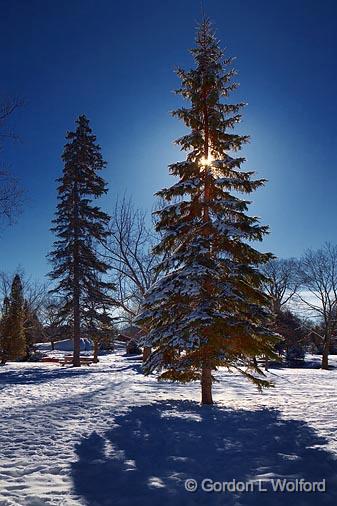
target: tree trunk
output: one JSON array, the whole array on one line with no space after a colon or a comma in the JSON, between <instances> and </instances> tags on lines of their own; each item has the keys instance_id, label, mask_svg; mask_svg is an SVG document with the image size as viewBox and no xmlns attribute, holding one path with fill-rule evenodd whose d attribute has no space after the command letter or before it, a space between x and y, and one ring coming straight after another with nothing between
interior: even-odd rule
<instances>
[{"instance_id":1,"label":"tree trunk","mask_svg":"<svg viewBox=\"0 0 337 506\"><path fill-rule=\"evenodd\" d=\"M211 368L207 367L208 366L204 366L202 367L201 388L201 392L202 396L201 403L204 405L208 405L213 404L212 393L212 383Z\"/></svg>"},{"instance_id":2,"label":"tree trunk","mask_svg":"<svg viewBox=\"0 0 337 506\"><path fill-rule=\"evenodd\" d=\"M212 392L212 378L211 373L212 371L206 360L202 365L201 388L201 405L213 405ZM204 83L203 86L203 111L204 133L204 151L203 155L206 161L209 157L209 120L207 100L208 91ZM209 205L208 201L210 198L209 172L205 169L204 174L204 203L205 203L203 215L203 221L207 224L209 220ZM210 250L211 252L211 245Z\"/></svg>"},{"instance_id":3,"label":"tree trunk","mask_svg":"<svg viewBox=\"0 0 337 506\"><path fill-rule=\"evenodd\" d=\"M321 368L327 370L329 367L329 356L330 340L327 338L326 338L324 343L322 355L322 359Z\"/></svg>"},{"instance_id":4,"label":"tree trunk","mask_svg":"<svg viewBox=\"0 0 337 506\"><path fill-rule=\"evenodd\" d=\"M79 243L78 239L79 231L78 197L77 184L75 181L74 190L74 232L73 255L73 367L81 367L80 356L80 287L79 264Z\"/></svg>"},{"instance_id":5,"label":"tree trunk","mask_svg":"<svg viewBox=\"0 0 337 506\"><path fill-rule=\"evenodd\" d=\"M264 370L265 369L267 372L269 369L269 360L268 356L265 356Z\"/></svg>"},{"instance_id":6,"label":"tree trunk","mask_svg":"<svg viewBox=\"0 0 337 506\"><path fill-rule=\"evenodd\" d=\"M80 354L80 307L79 284L78 261L75 254L74 263L74 288L73 311L73 367L81 367Z\"/></svg>"},{"instance_id":7,"label":"tree trunk","mask_svg":"<svg viewBox=\"0 0 337 506\"><path fill-rule=\"evenodd\" d=\"M151 348L149 347L144 347L143 350L143 362L145 362L147 360L151 353Z\"/></svg>"},{"instance_id":8,"label":"tree trunk","mask_svg":"<svg viewBox=\"0 0 337 506\"><path fill-rule=\"evenodd\" d=\"M98 356L99 348L99 344L97 340L94 340L94 344L93 357L93 363L98 363L99 361Z\"/></svg>"},{"instance_id":9,"label":"tree trunk","mask_svg":"<svg viewBox=\"0 0 337 506\"><path fill-rule=\"evenodd\" d=\"M74 299L74 310L73 315L74 313L73 330L73 347L74 345L73 354L73 366L75 367L79 367L81 366L80 357L80 316L79 297L75 296Z\"/></svg>"}]
</instances>

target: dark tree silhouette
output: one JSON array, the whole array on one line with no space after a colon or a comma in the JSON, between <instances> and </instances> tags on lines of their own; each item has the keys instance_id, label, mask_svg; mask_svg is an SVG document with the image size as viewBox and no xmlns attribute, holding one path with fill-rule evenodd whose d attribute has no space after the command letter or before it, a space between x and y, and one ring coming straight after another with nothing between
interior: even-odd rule
<instances>
[{"instance_id":1,"label":"dark tree silhouette","mask_svg":"<svg viewBox=\"0 0 337 506\"><path fill-rule=\"evenodd\" d=\"M5 297L4 302L3 313L0 328L0 343L1 363L4 364L9 360L15 360L24 356L26 349L24 325L25 314L24 313L24 303L22 282L20 277L17 273L13 280L11 290L10 297Z\"/></svg>"},{"instance_id":2,"label":"dark tree silhouette","mask_svg":"<svg viewBox=\"0 0 337 506\"><path fill-rule=\"evenodd\" d=\"M73 365L80 366L80 342L81 324L85 319L88 309L92 304L107 307L111 305L112 301L108 292L114 288L113 284L106 282L101 278L108 272L109 265L103 261L98 251L98 245L104 243L109 233L107 227L110 217L91 201L104 195L107 191L106 183L99 173L106 165L102 157L100 146L96 144L96 137L92 133L88 119L83 115L78 118L76 131L67 133L68 142L65 146L62 158L64 163L63 175L59 180L57 209L52 230L57 238L50 256L53 268L50 274L51 279L59 281L51 292L61 295L65 301L60 310L60 316L69 320L73 331L74 348Z\"/></svg>"}]
</instances>

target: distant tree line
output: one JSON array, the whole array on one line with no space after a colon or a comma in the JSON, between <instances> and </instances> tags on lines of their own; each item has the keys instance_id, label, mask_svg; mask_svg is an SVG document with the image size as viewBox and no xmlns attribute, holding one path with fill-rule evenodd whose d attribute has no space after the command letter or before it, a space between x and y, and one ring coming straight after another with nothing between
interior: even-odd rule
<instances>
[{"instance_id":1,"label":"distant tree line","mask_svg":"<svg viewBox=\"0 0 337 506\"><path fill-rule=\"evenodd\" d=\"M264 266L264 271L266 278L265 289L271 299L273 315L274 316L273 327L284 339L278 344L279 349L288 359L303 356L305 350L322 353L322 369L328 369L329 365L328 359L329 353L336 351L337 335L337 246L327 243L317 250L307 249L300 259L272 260Z\"/></svg>"}]
</instances>

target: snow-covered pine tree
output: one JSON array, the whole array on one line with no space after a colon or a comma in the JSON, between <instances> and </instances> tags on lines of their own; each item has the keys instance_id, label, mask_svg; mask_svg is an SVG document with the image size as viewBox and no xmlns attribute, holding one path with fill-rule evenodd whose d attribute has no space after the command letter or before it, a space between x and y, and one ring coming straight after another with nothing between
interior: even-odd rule
<instances>
[{"instance_id":1,"label":"snow-covered pine tree","mask_svg":"<svg viewBox=\"0 0 337 506\"><path fill-rule=\"evenodd\" d=\"M149 329L143 345L153 349L145 365L145 373L159 370L161 379L186 382L193 380L201 380L202 404L212 404L212 374L220 365L237 369L260 388L268 385L256 363L255 356L274 356L272 351L276 336L266 327L270 312L268 296L263 293L261 281L265 280L258 267L272 258L270 254L260 253L249 244L253 240L261 241L268 228L260 225L257 218L246 214L249 202L240 198L240 193L249 194L266 182L253 178L253 172L245 172L240 168L245 159L234 155L248 140L247 136L234 134L232 129L240 120L240 110L244 104L232 104L227 101L229 94L238 86L231 81L236 72L231 68L232 59L225 59L208 20L203 20L197 34L196 46L192 51L196 67L189 71L177 70L183 86L176 92L190 102L190 107L177 109L173 115L183 120L190 132L175 142L187 153L186 161L170 164L170 173L180 179L174 185L156 194L168 204L158 211L157 229L163 236L154 251L158 254L166 253L160 267L166 274L147 292L143 312L137 321Z\"/></svg>"},{"instance_id":2,"label":"snow-covered pine tree","mask_svg":"<svg viewBox=\"0 0 337 506\"><path fill-rule=\"evenodd\" d=\"M62 157L64 164L63 175L58 181L58 204L52 230L57 236L50 258L53 265L53 269L50 274L51 279L58 280L58 285L51 291L64 297L65 303L60 310L60 319L66 318L72 327L74 345L73 366L80 366L80 338L81 328L88 306L92 303L109 304L111 300L108 292L114 289L114 285L105 281L101 278L106 274L109 268L108 264L104 262L98 252L98 245L103 243L109 234L107 228L109 216L93 203L93 199L97 199L107 192L106 183L99 173L106 165L101 154L101 148L96 142L96 136L92 134L88 119L82 114L76 122L77 126L76 131L67 133L67 140Z\"/></svg>"},{"instance_id":3,"label":"snow-covered pine tree","mask_svg":"<svg viewBox=\"0 0 337 506\"><path fill-rule=\"evenodd\" d=\"M25 355L25 344L24 321L24 303L22 282L20 277L17 273L13 279L11 289L10 298L6 297L4 301L3 314L0 327L0 341L1 363L4 364L9 360L15 360L21 358Z\"/></svg>"}]
</instances>

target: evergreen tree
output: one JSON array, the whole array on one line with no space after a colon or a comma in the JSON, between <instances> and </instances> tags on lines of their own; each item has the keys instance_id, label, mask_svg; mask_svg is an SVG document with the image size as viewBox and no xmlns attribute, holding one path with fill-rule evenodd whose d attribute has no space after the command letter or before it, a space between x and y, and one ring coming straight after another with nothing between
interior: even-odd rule
<instances>
[{"instance_id":1,"label":"evergreen tree","mask_svg":"<svg viewBox=\"0 0 337 506\"><path fill-rule=\"evenodd\" d=\"M93 203L93 199L99 198L107 192L106 183L99 173L107 164L102 158L100 146L96 144L96 137L92 133L88 119L83 115L76 121L77 127L75 132L69 132L66 137L68 141L65 146L62 158L64 163L63 175L58 181L58 203L52 231L58 236L50 257L53 267L50 277L59 282L52 292L62 296L65 301L60 311L60 319L68 319L72 327L74 345L73 366L80 366L80 344L81 322L84 323L86 309L91 303L110 304L111 300L106 291L113 289L113 284L102 281L102 276L107 273L109 266L103 261L98 252L98 246L105 241L108 235L107 227L109 220L109 216Z\"/></svg>"},{"instance_id":2,"label":"evergreen tree","mask_svg":"<svg viewBox=\"0 0 337 506\"><path fill-rule=\"evenodd\" d=\"M1 322L1 363L4 364L9 360L14 360L21 358L25 355L25 344L24 321L24 303L22 282L20 277L17 273L14 278L12 283L10 297L4 300L3 314Z\"/></svg>"},{"instance_id":3,"label":"evergreen tree","mask_svg":"<svg viewBox=\"0 0 337 506\"><path fill-rule=\"evenodd\" d=\"M270 313L268 296L263 293L262 284L265 279L258 267L272 258L270 254L259 253L249 242L262 239L268 228L260 225L257 218L246 214L249 202L240 198L240 193L248 194L263 185L265 181L253 179L253 172L244 172L239 168L245 159L234 155L248 140L247 136L233 134L232 129L240 120L240 109L244 104L231 104L226 100L237 85L231 81L236 72L231 67L232 59L225 59L208 20L203 20L197 34L196 46L192 51L196 67L189 71L177 70L183 86L176 92L190 102L190 107L179 108L172 114L182 120L190 131L175 142L187 153L186 160L169 165L170 173L179 179L174 185L156 194L168 204L157 212L157 229L163 236L154 251L165 256L159 268L166 273L147 293L143 312L137 321L149 330L143 346L151 347L152 351L144 366L147 373L158 370L162 379L185 382L193 380L201 380L202 404L212 404L212 372L220 366L237 369L260 388L269 385L253 357L263 355L274 357L272 349L276 337L268 328L267 323Z\"/></svg>"}]
</instances>

